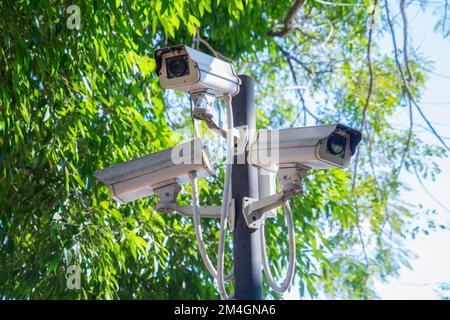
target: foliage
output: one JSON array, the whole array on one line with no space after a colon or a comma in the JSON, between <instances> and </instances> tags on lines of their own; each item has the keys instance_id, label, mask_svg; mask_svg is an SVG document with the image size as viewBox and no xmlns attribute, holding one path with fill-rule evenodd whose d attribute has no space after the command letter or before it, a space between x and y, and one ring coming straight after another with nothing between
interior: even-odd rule
<instances>
[{"instance_id":1,"label":"foliage","mask_svg":"<svg viewBox=\"0 0 450 320\"><path fill-rule=\"evenodd\" d=\"M107 299L118 298L172 299L177 298L217 298L212 279L202 264L197 250L191 220L174 215L156 214L154 197L119 207L109 199L106 188L92 178L92 171L172 146L192 134L185 97L171 94L164 95L154 74L153 49L169 44L187 43L213 54L199 39L234 61L240 72L250 74L257 80L258 127L274 127L338 121L360 128L370 80L366 57L369 5L331 6L310 0L299 15L298 28L287 37L277 39L267 34L273 28L279 28L292 4L288 1L197 0L151 1L94 0L77 2L81 13L81 28L69 28L67 3L55 1L3 0L0 5L0 296L7 298ZM361 148L355 187L352 191L352 170L313 171L306 183L306 195L293 200L297 233L298 258L296 278L302 296L322 293L331 297L370 298L375 296L372 285L375 278L395 275L401 264L407 264L408 256L400 241L406 237L416 213L398 198L402 186L399 166L408 134L390 124L391 117L406 106L407 92L403 86L392 53L381 50L374 40L372 58L375 82L368 109L364 143ZM432 156L445 156L442 148L425 145L414 135L404 161L404 169L438 173L431 162ZM283 258L274 261L274 272L279 275L286 259L287 246L277 241L285 231L280 216L266 229L269 253ZM223 170L217 170L218 176L201 185L203 204L220 203ZM66 285L66 268L74 263L82 270L82 290L69 290ZM414 93L419 97L426 77L417 57L410 58L415 77ZM381 38L386 29L385 16L377 12L376 37ZM217 225L210 221L204 238L217 244ZM299 80L308 88L308 95L283 89ZM306 98L318 104L313 117L301 102ZM266 289L267 294L279 299L277 294ZM186 192L179 201L190 201ZM215 246L209 246L210 253L214 256Z\"/></svg>"}]
</instances>

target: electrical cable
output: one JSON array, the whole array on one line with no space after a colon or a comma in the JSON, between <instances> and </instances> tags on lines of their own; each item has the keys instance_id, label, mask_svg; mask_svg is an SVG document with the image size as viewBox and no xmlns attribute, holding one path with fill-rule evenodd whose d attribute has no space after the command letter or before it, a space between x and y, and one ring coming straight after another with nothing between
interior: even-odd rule
<instances>
[{"instance_id":1,"label":"electrical cable","mask_svg":"<svg viewBox=\"0 0 450 320\"><path fill-rule=\"evenodd\" d=\"M202 230L201 226L200 209L198 193L198 189L197 178L195 173L189 173L189 177L191 181L192 190L193 206L193 212L194 228L200 254L207 269L211 275L215 278L217 278L217 272L208 256L203 238Z\"/></svg>"},{"instance_id":2,"label":"electrical cable","mask_svg":"<svg viewBox=\"0 0 450 320\"><path fill-rule=\"evenodd\" d=\"M191 181L192 191L193 207L193 211L194 229L197 241L200 254L205 265L210 274L217 280L218 278L218 273L210 259L206 250L205 243L203 239L203 234L201 226L201 220L199 199L199 195L197 179L195 172L189 173L189 177ZM222 199L221 215L224 210L227 218L227 210L229 201L222 201L230 197L224 191L224 199ZM224 281L228 281L234 278L234 268L227 274L223 275L223 266L222 268L222 277ZM197 138L200 136L199 128L194 118L192 117L194 132L194 137ZM231 186L231 171L227 171L225 175L225 190L228 179ZM192 113L192 99L191 102L191 115Z\"/></svg>"},{"instance_id":3,"label":"electrical cable","mask_svg":"<svg viewBox=\"0 0 450 320\"><path fill-rule=\"evenodd\" d=\"M192 190L193 206L193 211L194 229L201 257L207 269L213 278L217 279L218 275L216 270L207 253L205 243L203 239L203 234L201 226L201 221L199 200L199 196L197 178L195 172L189 173L189 177L191 181ZM233 268L230 273L224 276L224 280L229 280L233 278Z\"/></svg>"},{"instance_id":4,"label":"electrical cable","mask_svg":"<svg viewBox=\"0 0 450 320\"><path fill-rule=\"evenodd\" d=\"M192 99L193 98L189 98L191 110L191 117L193 126L194 134L194 138L196 138L200 137L200 133L199 128L196 122L196 120L193 116L193 111L194 105Z\"/></svg>"},{"instance_id":5,"label":"electrical cable","mask_svg":"<svg viewBox=\"0 0 450 320\"><path fill-rule=\"evenodd\" d=\"M271 288L276 291L280 293L284 292L289 288L293 278L296 261L296 252L295 233L293 220L292 213L290 208L289 201L284 204L285 215L285 219L287 226L288 230L289 246L289 252L287 273L285 279L279 286L274 279L270 269L267 255L266 244L265 242L264 223L260 228L261 253L264 272Z\"/></svg>"},{"instance_id":6,"label":"electrical cable","mask_svg":"<svg viewBox=\"0 0 450 320\"><path fill-rule=\"evenodd\" d=\"M234 155L234 138L232 134L233 126L233 117L231 99L231 95L226 95L224 99L227 111L227 149L226 166L223 197L222 202L219 235L218 260L217 267L217 282L219 293L222 299L225 300L233 299L234 294L229 296L227 293L224 284L224 261L225 239L226 227L228 214L229 212L228 207L231 195L230 188L231 190L231 182L232 166Z\"/></svg>"}]
</instances>

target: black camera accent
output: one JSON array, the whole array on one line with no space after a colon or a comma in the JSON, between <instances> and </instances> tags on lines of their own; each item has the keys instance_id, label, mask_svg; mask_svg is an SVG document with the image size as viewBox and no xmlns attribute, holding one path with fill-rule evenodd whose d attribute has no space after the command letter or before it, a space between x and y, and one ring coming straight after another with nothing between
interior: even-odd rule
<instances>
[{"instance_id":1,"label":"black camera accent","mask_svg":"<svg viewBox=\"0 0 450 320\"><path fill-rule=\"evenodd\" d=\"M189 59L187 54L183 55L173 57L167 58L166 57L166 61L167 77L170 79L187 75L189 75Z\"/></svg>"},{"instance_id":2,"label":"black camera accent","mask_svg":"<svg viewBox=\"0 0 450 320\"><path fill-rule=\"evenodd\" d=\"M341 157L345 157L344 156L346 145L346 138L341 135L334 133L328 138L327 146L328 152L329 152L334 155L341 155Z\"/></svg>"}]
</instances>

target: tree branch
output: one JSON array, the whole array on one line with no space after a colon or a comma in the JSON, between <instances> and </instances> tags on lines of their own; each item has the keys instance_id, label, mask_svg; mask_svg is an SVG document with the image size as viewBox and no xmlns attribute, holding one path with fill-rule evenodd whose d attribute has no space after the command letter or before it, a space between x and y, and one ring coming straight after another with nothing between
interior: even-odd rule
<instances>
[{"instance_id":1,"label":"tree branch","mask_svg":"<svg viewBox=\"0 0 450 320\"><path fill-rule=\"evenodd\" d=\"M233 60L225 56L219 52L214 49L209 43L198 35L198 39L199 43L201 43L207 47L213 54L216 57L231 63L235 62Z\"/></svg>"},{"instance_id":2,"label":"tree branch","mask_svg":"<svg viewBox=\"0 0 450 320\"><path fill-rule=\"evenodd\" d=\"M367 50L367 57L369 69L369 87L368 92L363 110L362 115L361 132L363 132L365 127L367 110L369 105L373 89L374 78L373 75L373 69L371 57L371 47L372 41L373 27L370 27L369 32ZM358 164L359 156L359 152L356 154L353 175L352 188L352 192L354 191L356 180ZM378 0L375 0L371 14L372 19L374 17Z\"/></svg>"},{"instance_id":3,"label":"tree branch","mask_svg":"<svg viewBox=\"0 0 450 320\"><path fill-rule=\"evenodd\" d=\"M387 0L385 0L385 5L386 15L393 43L395 60L400 73L403 80L406 80L399 60L398 53L397 45L395 35L395 33L390 15L389 6ZM414 124L413 117L413 113L412 108L411 101L410 99L408 104L409 112L409 125L407 142L403 151L401 160L399 165L395 173L397 175L399 174L406 158L406 155L409 148L412 136L413 124Z\"/></svg>"},{"instance_id":4,"label":"tree branch","mask_svg":"<svg viewBox=\"0 0 450 320\"><path fill-rule=\"evenodd\" d=\"M405 65L407 69L410 83L411 82L415 82L415 79L409 63L408 60L408 22L406 14L406 0L401 0L400 5L401 12L403 23L403 53L404 57Z\"/></svg>"},{"instance_id":5,"label":"tree branch","mask_svg":"<svg viewBox=\"0 0 450 320\"><path fill-rule=\"evenodd\" d=\"M373 29L373 22L370 25L368 40L367 51L367 57L369 69L369 87L367 96L362 115L361 132L363 132L365 127L367 110L369 105L373 89L374 78L373 75L373 70L371 56L371 49ZM362 231L360 227L360 216L359 207L358 203L357 198L354 192L356 181L358 162L360 153L357 152L355 160L351 190L355 201L356 209L356 224L362 248L363 253L365 258L366 264L369 265L369 260L366 251L364 240L362 235ZM379 0L375 0L373 6L370 16L371 19L374 19L375 14L378 1Z\"/></svg>"},{"instance_id":6,"label":"tree branch","mask_svg":"<svg viewBox=\"0 0 450 320\"><path fill-rule=\"evenodd\" d=\"M297 77L295 73L295 70L291 60L293 60L300 64L305 70L309 70L308 69L304 67L300 61L294 57L287 51L277 44L277 46L283 54L287 60L292 77L296 86L299 87L299 83ZM306 112L308 114L319 123L323 123L323 122L307 108L305 102L301 89L296 89L296 91L299 97L302 104L302 108L306 116ZM296 119L292 122L291 127L292 127L300 115L299 111Z\"/></svg>"},{"instance_id":7,"label":"tree branch","mask_svg":"<svg viewBox=\"0 0 450 320\"><path fill-rule=\"evenodd\" d=\"M416 108L419 112L422 118L435 136L447 151L450 151L450 148L445 142L435 129L423 112L415 99L409 82L407 81L404 73L401 70L400 72L403 82L406 89L408 98ZM402 0L400 5L402 13L403 21L404 25L403 27L404 41L404 45L408 45L407 44L407 28L406 7L405 0ZM407 55L403 55L410 80L414 79L408 59ZM396 61L397 65L400 71L401 66L397 56ZM393 29L391 23L391 35ZM408 52L406 48L404 48L404 52ZM386 6L388 5L386 0Z\"/></svg>"},{"instance_id":8,"label":"tree branch","mask_svg":"<svg viewBox=\"0 0 450 320\"><path fill-rule=\"evenodd\" d=\"M276 44L277 48L282 52L285 57L294 61L299 64L302 68L310 74L314 74L314 72L310 69L307 66L304 62L300 60L296 57L292 55L289 51L285 50L282 46L277 43Z\"/></svg>"},{"instance_id":9,"label":"tree branch","mask_svg":"<svg viewBox=\"0 0 450 320\"><path fill-rule=\"evenodd\" d=\"M426 187L423 182L415 165L414 162L412 166L416 177L420 185L430 198L436 202L439 206L447 212L450 213L450 210L446 207L435 197L433 195Z\"/></svg>"},{"instance_id":10,"label":"tree branch","mask_svg":"<svg viewBox=\"0 0 450 320\"><path fill-rule=\"evenodd\" d=\"M294 4L289 11L284 21L284 27L282 30L276 31L272 30L268 32L268 36L277 37L285 37L292 33L295 29L297 24L296 19L298 13L306 2L306 0L296 0Z\"/></svg>"},{"instance_id":11,"label":"tree branch","mask_svg":"<svg viewBox=\"0 0 450 320\"><path fill-rule=\"evenodd\" d=\"M367 110L369 105L373 90L374 78L373 73L373 69L371 57L371 49L373 30L373 24L370 26L369 33L367 49L367 57L369 69L369 87L367 96L362 115L362 118L361 131L363 131L365 127L366 121L366 116ZM375 0L373 5L373 9L371 13L371 19L374 19L376 8L379 0Z\"/></svg>"},{"instance_id":12,"label":"tree branch","mask_svg":"<svg viewBox=\"0 0 450 320\"><path fill-rule=\"evenodd\" d=\"M313 114L312 114L306 106L304 98L302 92L300 91L302 90L297 88L296 91L299 96L300 100L302 104L302 108L306 116L306 113L310 114L317 122L321 121ZM288 64L295 83L298 88L299 86L299 84L296 76L295 71L290 58L287 58ZM292 122L291 127L292 127L299 117L301 113L299 111L295 120Z\"/></svg>"}]
</instances>

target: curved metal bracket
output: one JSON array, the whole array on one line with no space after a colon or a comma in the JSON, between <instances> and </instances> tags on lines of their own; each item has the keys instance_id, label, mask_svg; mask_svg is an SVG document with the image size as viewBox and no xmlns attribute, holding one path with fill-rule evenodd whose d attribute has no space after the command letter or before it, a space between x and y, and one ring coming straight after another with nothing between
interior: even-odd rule
<instances>
[{"instance_id":1,"label":"curved metal bracket","mask_svg":"<svg viewBox=\"0 0 450 320\"><path fill-rule=\"evenodd\" d=\"M277 178L281 189L281 191L273 195L259 200L245 197L243 199L243 204L244 216L248 227L254 229L259 229L266 219L266 213L271 210L277 208L285 203L290 196L303 193L302 181L308 170L307 168L299 167L292 167L288 168L280 168L277 174Z\"/></svg>"},{"instance_id":2,"label":"curved metal bracket","mask_svg":"<svg viewBox=\"0 0 450 320\"><path fill-rule=\"evenodd\" d=\"M181 189L181 187L176 181L174 183L160 187L154 190L157 195L159 196L160 200L156 206L156 210L162 213L170 213L175 212L188 217L193 217L193 206L187 205L177 205L176 200L177 196ZM207 218L220 219L221 215L221 206L201 206L200 209L200 218ZM228 223L230 227L230 230L234 230L235 212L235 203L233 198L229 204L229 208Z\"/></svg>"},{"instance_id":3,"label":"curved metal bracket","mask_svg":"<svg viewBox=\"0 0 450 320\"><path fill-rule=\"evenodd\" d=\"M211 95L204 92L192 94L191 93L190 98L193 104L192 117L197 120L201 120L205 121L208 127L213 130L218 132L222 137L226 138L227 134L227 123L219 120L214 110L214 105L215 97ZM233 128L231 133L233 136L237 145L237 155L242 154L245 150L248 140L248 125Z\"/></svg>"},{"instance_id":4,"label":"curved metal bracket","mask_svg":"<svg viewBox=\"0 0 450 320\"><path fill-rule=\"evenodd\" d=\"M175 203L166 203L162 204L158 204L156 208L159 212L168 213L175 212L188 217L193 217L193 206L187 205L179 205ZM221 219L221 206L201 206L200 209L200 217L204 218ZM232 231L234 230L235 216L235 210L234 199L232 199L229 204L229 208L228 223L230 230Z\"/></svg>"}]
</instances>

